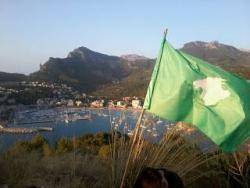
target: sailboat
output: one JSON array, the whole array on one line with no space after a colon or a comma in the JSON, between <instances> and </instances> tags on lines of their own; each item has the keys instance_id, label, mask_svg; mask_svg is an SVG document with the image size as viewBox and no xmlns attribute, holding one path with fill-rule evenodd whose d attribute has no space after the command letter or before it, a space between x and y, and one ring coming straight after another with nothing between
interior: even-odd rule
<instances>
[{"instance_id":1,"label":"sailboat","mask_svg":"<svg viewBox=\"0 0 250 188\"><path fill-rule=\"evenodd\" d=\"M65 120L64 118L65 123L67 123L68 125L69 121L68 108L65 115Z\"/></svg>"},{"instance_id":2,"label":"sailboat","mask_svg":"<svg viewBox=\"0 0 250 188\"><path fill-rule=\"evenodd\" d=\"M66 116L64 121L66 121L64 122L68 124L69 122L69 118L67 113L67 116Z\"/></svg>"},{"instance_id":3,"label":"sailboat","mask_svg":"<svg viewBox=\"0 0 250 188\"><path fill-rule=\"evenodd\" d=\"M164 123L162 122L164 121L160 120L160 116L158 120L156 123L157 124L159 124Z\"/></svg>"},{"instance_id":4,"label":"sailboat","mask_svg":"<svg viewBox=\"0 0 250 188\"><path fill-rule=\"evenodd\" d=\"M127 134L130 136L132 136L133 135L133 131L130 130L129 129Z\"/></svg>"}]
</instances>

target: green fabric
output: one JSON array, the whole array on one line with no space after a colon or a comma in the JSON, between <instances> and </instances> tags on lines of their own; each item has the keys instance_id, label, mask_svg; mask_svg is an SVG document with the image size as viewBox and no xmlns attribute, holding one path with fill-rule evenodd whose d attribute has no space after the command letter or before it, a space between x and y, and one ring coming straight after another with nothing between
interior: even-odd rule
<instances>
[{"instance_id":1,"label":"green fabric","mask_svg":"<svg viewBox=\"0 0 250 188\"><path fill-rule=\"evenodd\" d=\"M144 103L144 108L149 111L163 118L170 120L191 123L204 133L225 152L232 152L236 150L240 144L250 137L250 85L247 81L225 71L200 59L192 56L179 50L174 49L166 40L164 36L158 58L152 74L151 80Z\"/></svg>"}]
</instances>

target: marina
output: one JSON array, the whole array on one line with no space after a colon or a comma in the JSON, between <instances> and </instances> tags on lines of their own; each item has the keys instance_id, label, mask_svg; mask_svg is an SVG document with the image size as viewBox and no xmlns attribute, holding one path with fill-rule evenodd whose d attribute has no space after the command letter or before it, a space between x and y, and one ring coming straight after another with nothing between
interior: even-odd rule
<instances>
[{"instance_id":1,"label":"marina","mask_svg":"<svg viewBox=\"0 0 250 188\"><path fill-rule=\"evenodd\" d=\"M10 123L0 128L0 151L5 150L19 141L31 140L36 134L40 134L47 139L49 143L55 144L60 139L66 137L79 137L85 134L94 134L100 132L109 132L113 130L132 136L134 127L137 119L139 115L139 111L131 110L125 110L109 109L105 108L101 109L87 108L55 108L51 109L26 109L15 112L15 119ZM151 123L147 126L143 125L143 129L147 138L159 139L167 128L168 122L163 120L159 125L155 123L160 119L156 118L153 118L154 121L150 121ZM157 128L153 127L157 125Z\"/></svg>"}]
</instances>

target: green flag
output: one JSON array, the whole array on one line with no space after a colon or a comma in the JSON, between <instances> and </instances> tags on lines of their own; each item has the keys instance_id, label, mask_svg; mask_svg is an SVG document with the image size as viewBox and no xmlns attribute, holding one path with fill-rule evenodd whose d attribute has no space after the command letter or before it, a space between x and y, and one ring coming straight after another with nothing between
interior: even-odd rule
<instances>
[{"instance_id":1,"label":"green flag","mask_svg":"<svg viewBox=\"0 0 250 188\"><path fill-rule=\"evenodd\" d=\"M247 81L225 71L198 58L192 56L179 50L174 49L166 40L164 36L158 58L154 68L144 103L144 109L145 109L161 117L169 120L186 122L194 125L205 134L224 151L229 152L235 151L240 144L250 137L250 85Z\"/></svg>"}]
</instances>

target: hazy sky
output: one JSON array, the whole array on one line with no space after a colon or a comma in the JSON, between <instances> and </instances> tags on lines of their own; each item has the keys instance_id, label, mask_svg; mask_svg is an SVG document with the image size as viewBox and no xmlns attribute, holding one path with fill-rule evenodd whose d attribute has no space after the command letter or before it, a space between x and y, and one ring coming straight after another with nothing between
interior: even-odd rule
<instances>
[{"instance_id":1,"label":"hazy sky","mask_svg":"<svg viewBox=\"0 0 250 188\"><path fill-rule=\"evenodd\" d=\"M169 28L168 40L177 48L181 47L186 42L197 40L208 41L217 40L220 42L233 45L239 48L243 48L250 49L250 0L160 0L128 0L124 1L114 0L81 0L77 1L63 0L58 1L54 0L0 0L0 71L27 73L38 70L40 63L44 63L49 57L65 57L69 51L80 46L85 46L93 50L109 54L118 55L132 53L136 53L150 57L154 57L157 55L162 37L162 33L165 27Z\"/></svg>"}]
</instances>

